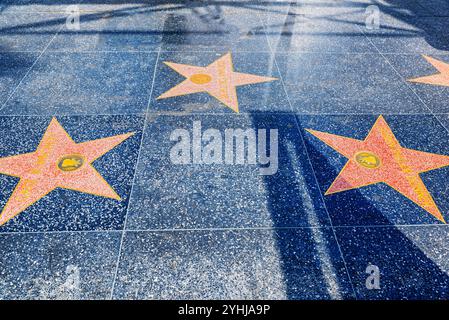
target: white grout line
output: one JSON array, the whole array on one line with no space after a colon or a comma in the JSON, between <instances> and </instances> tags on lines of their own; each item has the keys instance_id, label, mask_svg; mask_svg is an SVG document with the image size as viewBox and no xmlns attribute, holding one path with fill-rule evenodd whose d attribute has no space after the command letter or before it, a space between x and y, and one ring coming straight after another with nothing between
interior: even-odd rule
<instances>
[{"instance_id":1,"label":"white grout line","mask_svg":"<svg viewBox=\"0 0 449 320\"><path fill-rule=\"evenodd\" d=\"M59 234L70 233L121 233L120 245L110 296L112 300L121 256L125 233L128 232L155 232L216 231L259 230L269 230L332 229L341 256L354 293L354 297L357 298L350 274L335 232L335 228L385 228L408 227L447 227L448 225L435 224L397 225L334 226L323 198L322 191L320 194L322 203L323 203L329 219L331 226L315 226L278 227L274 228L270 227L226 228L201 228L131 230L126 229L128 214L131 202L133 189L140 158L143 141L147 124L147 119L145 117L139 149L139 153L136 161L128 206L126 211L124 225L122 230L103 230L69 231L17 232L0 232L0 236L10 234L51 234L55 233ZM154 69L152 83L148 103L145 113L133 114L79 114L79 116L94 116L109 115L138 116L158 114L149 112L156 76L157 66L160 54L164 52L185 53L185 51L165 51L160 49L157 51L142 51L138 50L134 51L55 51L47 50L64 26L62 26L56 33L45 47L25 74L1 107L0 110L4 108L10 100L41 57L45 52L58 53L106 53L110 52L115 53L127 52L136 53L143 53L158 52ZM273 56L274 62L279 74L281 83L289 104L290 111L284 112L242 112L243 115L266 114L294 115L315 116L332 116L347 115L351 116L364 115L368 116L378 114L374 113L349 114L347 113L338 114L314 113L304 113L294 112L290 99L287 92L271 44L266 36L270 51ZM381 55L399 76L404 79L385 56L391 54L404 55L404 53L382 53L366 35L362 30L361 30L378 52L354 53L330 52L298 51L278 52L278 54L299 53L337 54L348 55L360 54ZM430 112L430 114L424 113L394 113L390 115L431 115L435 117L446 130L448 130L435 115L439 113L434 113L420 97L411 87L409 83L406 83L409 88ZM306 155L316 183L320 191L321 191L306 147L303 135L296 117L295 118L296 127L299 132ZM195 113L191 115L208 115L213 116L224 115L235 116L235 114L229 113ZM235 51L243 53L267 53L267 51ZM24 116L47 117L47 115L3 115L6 116ZM211 52L211 53L219 51L191 51L191 53ZM180 116L182 115L164 114L161 112L160 116ZM1 51L4 52L35 52L33 51ZM406 53L412 55L417 55L420 53ZM73 114L59 116L75 116ZM448 113L441 113L442 116Z\"/></svg>"},{"instance_id":2,"label":"white grout line","mask_svg":"<svg viewBox=\"0 0 449 320\"><path fill-rule=\"evenodd\" d=\"M301 142L308 160L309 166L311 170L317 187L320 194L321 201L327 214L331 229L339 251L340 256L342 260L352 291L353 295L356 300L358 299L353 282L352 278L349 272L346 261L344 256L336 234L333 224L332 220L329 213L325 202L313 167L306 147L304 139L303 134L298 123L297 117L295 117L295 124L301 139ZM293 107L291 103L290 98L286 90L282 74L277 62L276 57L270 43L269 42L269 46L272 51L273 56L276 67L279 74L280 80L289 104L292 111L293 111ZM259 19L263 24L263 22L259 15ZM337 274L334 275L338 278Z\"/></svg>"},{"instance_id":3,"label":"white grout line","mask_svg":"<svg viewBox=\"0 0 449 320\"><path fill-rule=\"evenodd\" d=\"M298 131L301 138L302 145L304 149L307 156L308 162L310 167L316 184L318 188L318 192L320 193L320 197L323 204L329 220L331 224L331 228L333 233L333 235L337 244L340 255L343 261L344 266L348 277L350 282L353 293L356 300L358 299L354 286L353 281L348 269L347 264L337 237L334 226L325 201L323 196L323 192L318 182L316 175L315 170L310 159L309 153L306 147L305 140L297 119L295 116L295 123Z\"/></svg>"},{"instance_id":4,"label":"white grout line","mask_svg":"<svg viewBox=\"0 0 449 320\"><path fill-rule=\"evenodd\" d=\"M217 53L222 54L227 50L220 50L223 48L218 48L215 50L183 50L182 48L179 50L165 50L161 47L159 51L158 49L152 50L122 50L118 49L114 50L65 50L63 49L47 50L47 52L59 54L67 54L76 53L83 54L106 53L157 53L159 52L163 54L168 53L176 54L177 53L182 54ZM331 51L318 51L296 50L290 50L288 51L276 51L276 55L290 55L291 53L298 54L336 55L400 55L409 55L409 56L425 54L427 52L379 52L381 51L373 52L353 52ZM232 50L235 52L245 54L271 54L271 51L251 50ZM0 53L39 53L42 51L30 50L0 50ZM433 54L444 56L449 55L449 51L444 51L440 52L436 52Z\"/></svg>"},{"instance_id":5,"label":"white grout line","mask_svg":"<svg viewBox=\"0 0 449 320\"><path fill-rule=\"evenodd\" d=\"M365 36L371 44L375 47L378 52L388 64L400 79L405 82L405 84L408 88L413 94L422 104L430 113L437 121L446 131L448 134L449 132L449 131L447 127L443 124L437 115L437 113L434 113L432 109L426 104L413 88L411 85L405 78L393 65L390 61L379 49L365 33L361 27L357 26L360 30Z\"/></svg>"},{"instance_id":6,"label":"white grout line","mask_svg":"<svg viewBox=\"0 0 449 320\"><path fill-rule=\"evenodd\" d=\"M28 118L28 117L35 118L48 118L53 116L58 117L108 117L112 116L123 117L142 117L146 115L162 117L181 117L204 116L228 116L233 117L244 116L265 115L286 116L317 117L321 116L326 117L355 117L359 116L362 117L378 116L379 112L373 113L303 113L295 111L278 111L280 112L273 111L239 112L238 114L231 112L195 112L188 114L182 112L184 111L163 111L159 112L154 110L147 113L143 112L139 113L79 113L67 114L63 113L41 114L42 115L34 114L0 114L0 118L21 118L19 117ZM449 115L449 112L423 113L388 113L382 112L382 115L407 117L408 116L424 116L431 117L436 115L443 116Z\"/></svg>"},{"instance_id":7,"label":"white grout line","mask_svg":"<svg viewBox=\"0 0 449 320\"><path fill-rule=\"evenodd\" d=\"M223 232L230 231L234 232L243 231L272 231L295 230L322 229L386 229L409 228L432 228L434 227L449 228L449 224L396 224L394 225L349 225L345 226L341 225L333 226L329 225L317 226L296 226L272 227L268 226L240 227L218 227L196 228L179 228L157 229L130 229L106 230L72 230L50 231L25 231L13 232L15 231L0 232L0 237L6 235L15 235L19 236L22 235L45 234L67 234L112 233L123 234L123 232L128 233L161 233L184 232Z\"/></svg>"},{"instance_id":8,"label":"white grout line","mask_svg":"<svg viewBox=\"0 0 449 320\"><path fill-rule=\"evenodd\" d=\"M230 112L195 112L188 114L182 112L184 111L157 111L153 110L153 111L137 113L86 113L60 114L56 113L39 115L35 114L0 114L0 118L4 117L7 118L21 117L48 118L53 116L58 117L87 117L116 116L121 117L132 116L141 117L147 115L151 116L170 117L181 117L204 116L228 116L232 117L262 115L289 116L307 116L314 117L321 116L326 117L333 116L337 117L346 116L378 116L379 112L373 113L305 113L294 111L258 111L252 112L248 111L236 113ZM438 115L442 116L449 115L449 112L444 112L442 113L382 113L383 115L396 116L433 116Z\"/></svg>"},{"instance_id":9,"label":"white grout line","mask_svg":"<svg viewBox=\"0 0 449 320\"><path fill-rule=\"evenodd\" d=\"M125 216L123 228L120 243L119 249L115 271L112 285L110 294L110 298L112 301L119 268L119 264L121 260L121 256L126 229L128 217L129 210L131 206L132 196L135 184L136 176L138 175L137 172L140 161L140 156L142 152L142 147L145 135L148 120L147 122L148 117L146 115L144 122L141 139L139 147L139 151L135 166L128 204ZM156 75L157 67L160 55L160 50L157 55L154 67L149 97L148 99L146 111L148 111L151 101L153 93L154 85L156 79Z\"/></svg>"},{"instance_id":10,"label":"white grout line","mask_svg":"<svg viewBox=\"0 0 449 320\"><path fill-rule=\"evenodd\" d=\"M329 117L336 116L334 117L348 116L352 117L363 116L369 117L370 116L378 116L379 112L373 113L305 113L294 111L271 111L239 112L239 114L231 112L194 112L190 114L183 113L183 111L161 111L159 112L154 110L147 113L143 112L139 113L93 113L95 114L87 113L59 114L57 113L37 115L37 114L0 114L0 118L28 117L41 118L48 118L53 116L58 117L92 117L113 116L124 117L129 116L142 117L146 115L164 117L181 117L204 116L228 116L232 117L262 115L283 116L319 117L317 116ZM443 112L441 113L382 113L382 115L395 116L401 116L405 117L410 116L427 116L432 117L436 115L443 116L449 115L449 112Z\"/></svg>"},{"instance_id":11,"label":"white grout line","mask_svg":"<svg viewBox=\"0 0 449 320\"><path fill-rule=\"evenodd\" d=\"M60 28L53 36L51 39L40 53L31 66L27 71L25 74L14 89L0 108L0 110L4 109L9 101L13 96L20 86L24 80L28 75L45 52L57 36L62 29L64 28L64 23Z\"/></svg>"},{"instance_id":12,"label":"white grout line","mask_svg":"<svg viewBox=\"0 0 449 320\"><path fill-rule=\"evenodd\" d=\"M123 231L121 230L57 230L53 231L16 231L18 232L12 231L0 232L0 237L4 235L23 235L44 234L73 234L94 233L119 233Z\"/></svg>"}]
</instances>

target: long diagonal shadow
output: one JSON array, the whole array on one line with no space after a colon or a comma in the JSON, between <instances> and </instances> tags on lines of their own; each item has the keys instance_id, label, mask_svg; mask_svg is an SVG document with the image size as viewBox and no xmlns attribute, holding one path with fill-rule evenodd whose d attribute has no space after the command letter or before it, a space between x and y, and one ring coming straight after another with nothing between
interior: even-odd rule
<instances>
[{"instance_id":1,"label":"long diagonal shadow","mask_svg":"<svg viewBox=\"0 0 449 320\"><path fill-rule=\"evenodd\" d=\"M316 185L310 165L305 157L305 153L310 154L315 170L323 171L318 180L331 177L335 177L338 173L324 156L307 141L307 148L298 136L283 134L279 129L279 171L274 175L264 177L268 207L277 236L277 245L280 256L288 299L337 299L352 298L351 282L359 299L432 299L449 297L449 279L444 260L439 259L435 253L429 251L400 228L392 224L374 204L357 189L326 200L326 206L332 206L332 202L349 202L358 206L341 214L349 219L351 215L356 214L357 208L364 208L363 213L371 212L381 227L334 227L339 244L336 243L328 224L321 225L320 210L326 210L320 206L321 200L318 191L311 186ZM266 128L268 123L273 128L285 128L289 120L285 114L251 114L254 128ZM372 263L380 268L382 285L380 290L368 290L366 286L367 273L366 269ZM308 225L295 229L298 224L293 217L299 210L306 218ZM417 230L427 230L423 235L431 236L431 228L443 228L447 226L428 226ZM339 253L338 246L340 246L343 256ZM343 267L343 257L346 267ZM301 230L297 234L294 230ZM351 278L349 283L348 272Z\"/></svg>"}]
</instances>

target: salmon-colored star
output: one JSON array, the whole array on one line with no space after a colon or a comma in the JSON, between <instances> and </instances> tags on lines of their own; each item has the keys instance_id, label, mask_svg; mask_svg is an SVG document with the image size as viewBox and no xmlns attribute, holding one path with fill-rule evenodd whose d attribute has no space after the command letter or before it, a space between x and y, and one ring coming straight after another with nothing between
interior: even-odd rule
<instances>
[{"instance_id":1,"label":"salmon-colored star","mask_svg":"<svg viewBox=\"0 0 449 320\"><path fill-rule=\"evenodd\" d=\"M449 156L434 154L401 147L398 141L383 117L380 115L364 141L312 130L307 131L349 159L337 177L325 193L327 195L382 182L393 188L444 223L446 223L440 211L419 175L420 173L444 167L449 165Z\"/></svg>"},{"instance_id":2,"label":"salmon-colored star","mask_svg":"<svg viewBox=\"0 0 449 320\"><path fill-rule=\"evenodd\" d=\"M35 152L0 158L0 173L20 178L18 183L0 215L0 225L4 224L49 193L56 188L63 188L114 199L120 200L120 197L102 177L92 165L94 161L134 134L130 133L79 143L75 143L55 118L53 118Z\"/></svg>"},{"instance_id":3,"label":"salmon-colored star","mask_svg":"<svg viewBox=\"0 0 449 320\"><path fill-rule=\"evenodd\" d=\"M231 53L228 53L206 67L202 67L180 64L169 62L163 62L168 66L186 78L183 82L172 88L156 99L162 99L195 93L204 92L208 93L236 112L239 112L238 99L237 97L236 86L260 83L277 80L276 78L265 77L249 74L234 72Z\"/></svg>"},{"instance_id":4,"label":"salmon-colored star","mask_svg":"<svg viewBox=\"0 0 449 320\"><path fill-rule=\"evenodd\" d=\"M423 57L439 71L439 73L427 76L419 77L420 78L409 79L408 81L412 82L443 86L449 86L449 64L438 60L429 56L423 55Z\"/></svg>"}]
</instances>

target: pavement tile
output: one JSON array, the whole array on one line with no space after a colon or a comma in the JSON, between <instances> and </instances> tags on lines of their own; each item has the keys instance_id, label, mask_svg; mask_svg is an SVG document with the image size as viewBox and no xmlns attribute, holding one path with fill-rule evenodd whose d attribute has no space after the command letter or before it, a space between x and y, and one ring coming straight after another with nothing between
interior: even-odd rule
<instances>
[{"instance_id":1,"label":"pavement tile","mask_svg":"<svg viewBox=\"0 0 449 320\"><path fill-rule=\"evenodd\" d=\"M407 188L398 189L399 180L390 182L396 190L384 183L377 183L344 191L332 193L324 196L326 206L334 226L404 225L421 224L442 224L439 220L429 212L424 204L419 205L403 194L407 192ZM402 147L434 154L449 155L449 149L447 145L448 133L435 117L417 115L413 116L385 116L385 120ZM376 116L300 116L299 120L302 128L316 130L363 141L376 121ZM327 191L346 163L348 159L309 133L305 132L307 150L319 184L323 194ZM443 217L448 217L449 207L446 197L449 168L444 167L421 173L419 176L428 192L423 189L422 196L430 194L430 198L435 202ZM404 168L422 160L404 155L405 159L397 163L402 163ZM378 154L382 161L387 161L388 155ZM389 170L388 177L394 177L393 171ZM360 181L364 178L360 170ZM379 168L384 168L382 163Z\"/></svg>"},{"instance_id":2,"label":"pavement tile","mask_svg":"<svg viewBox=\"0 0 449 320\"><path fill-rule=\"evenodd\" d=\"M382 11L379 20L380 24L379 28L370 29L366 28L362 29L368 38L378 49L381 53L404 53L427 54L443 54L449 52L449 37L446 31L448 27L449 18L441 17L417 17L413 15L407 15L397 14L396 12Z\"/></svg>"},{"instance_id":3,"label":"pavement tile","mask_svg":"<svg viewBox=\"0 0 449 320\"><path fill-rule=\"evenodd\" d=\"M330 229L316 229L286 230L248 230L211 232L207 231L173 232L127 232L124 241L114 293L114 298L121 299L299 299L339 299L352 297L352 290L334 237Z\"/></svg>"},{"instance_id":4,"label":"pavement tile","mask_svg":"<svg viewBox=\"0 0 449 320\"><path fill-rule=\"evenodd\" d=\"M163 62L169 62L194 66L205 67L213 63L228 53L185 53L172 52L161 54L159 57L153 95L149 110L151 112L173 112L192 113L196 112L209 113L233 113L233 110L206 92L190 93L195 90L185 91L186 95L182 95L164 99L157 99L163 94L172 88L183 82L186 78L168 66ZM245 73L265 77L277 78L277 80L238 86L236 88L239 112L245 113L261 111L286 112L291 111L287 96L280 80L280 76L273 55L266 53L245 53L231 52L232 63L234 72ZM233 79L229 76L218 75L218 83L227 83Z\"/></svg>"},{"instance_id":5,"label":"pavement tile","mask_svg":"<svg viewBox=\"0 0 449 320\"><path fill-rule=\"evenodd\" d=\"M449 114L447 102L449 95L449 2L445 0L416 0L174 1L0 0L0 256L0 299L449 299L448 229L449 155ZM240 136L226 146L226 131ZM379 287L374 279L379 270Z\"/></svg>"},{"instance_id":6,"label":"pavement tile","mask_svg":"<svg viewBox=\"0 0 449 320\"><path fill-rule=\"evenodd\" d=\"M119 200L67 189L58 188L45 195L36 198L37 202L28 201L29 206L23 210L15 204L16 195L13 191L18 183L18 178L6 175L0 175L1 182L0 203L4 211L7 202L12 202L12 211L18 214L1 227L0 232L62 231L67 230L73 231L88 230L119 230L123 229L124 222L135 166L137 159L143 123L143 118L138 116L109 116L81 117L72 116L68 117L57 117L58 121L76 143L132 132L136 133L98 159L92 164L99 174L106 182L122 199ZM32 152L36 150L49 124L51 119L47 117L0 117L0 129L3 133L0 139L1 150L0 159L10 156ZM36 174L31 180L44 186L55 178L41 178ZM10 174L25 177L24 173L18 169ZM34 192L30 192L21 196L24 200L29 194L32 198ZM53 157L53 150L47 155ZM2 167L2 172L10 169ZM46 155L40 163L46 161ZM74 177L76 181L82 177Z\"/></svg>"},{"instance_id":7,"label":"pavement tile","mask_svg":"<svg viewBox=\"0 0 449 320\"><path fill-rule=\"evenodd\" d=\"M439 71L421 55L399 55L394 54L388 55L386 57L392 65L408 83L409 87L414 91L430 110L434 113L445 113L449 112L449 107L447 103L449 96L449 79L445 86L443 81L440 85L418 82L419 83L410 81L410 80L422 77L434 75L439 73ZM440 61L449 65L449 55L430 55L431 58Z\"/></svg>"},{"instance_id":8,"label":"pavement tile","mask_svg":"<svg viewBox=\"0 0 449 320\"><path fill-rule=\"evenodd\" d=\"M294 112L305 114L368 114L391 113L428 113L429 111L413 93L404 81L391 66L385 58L377 54L324 54L300 53L295 55L281 54L276 55L280 71Z\"/></svg>"},{"instance_id":9,"label":"pavement tile","mask_svg":"<svg viewBox=\"0 0 449 320\"><path fill-rule=\"evenodd\" d=\"M65 22L65 17L55 13L43 13L15 12L9 13L0 11L1 18L0 21L0 52L21 51L43 51L61 28Z\"/></svg>"},{"instance_id":10,"label":"pavement tile","mask_svg":"<svg viewBox=\"0 0 449 320\"><path fill-rule=\"evenodd\" d=\"M24 52L18 53L4 52L0 52L0 106L4 104L7 100L13 93L23 78L33 65L38 57L38 53L30 53Z\"/></svg>"},{"instance_id":11,"label":"pavement tile","mask_svg":"<svg viewBox=\"0 0 449 320\"><path fill-rule=\"evenodd\" d=\"M447 248L448 234L447 226L424 226L418 227L342 228L336 228L336 232L358 299L384 299L393 300L403 299L414 300L447 299L449 295L449 271L448 258L449 252ZM374 270L372 266L377 267L380 275L378 289L373 288L369 289L366 284L374 284L370 276Z\"/></svg>"},{"instance_id":12,"label":"pavement tile","mask_svg":"<svg viewBox=\"0 0 449 320\"><path fill-rule=\"evenodd\" d=\"M127 222L127 229L138 230L199 228L260 227L283 227L328 225L329 221L325 211L293 116L264 115L256 114L252 116L229 115L223 116L202 115L190 116L156 116L149 119L142 146ZM275 164L275 151L271 156L270 166L260 164L260 157L256 164L248 164L248 157L243 164L227 164L224 160L227 154L232 154L227 151L225 129L257 130L266 129L267 137L271 129L278 129L278 165ZM218 129L221 139L217 138L222 152L219 163L208 164L198 163L192 156L188 164L175 164L171 155L178 141L175 134L171 142L170 137L176 129L186 129L192 140L194 122L204 133L208 129ZM207 151L208 139L203 135L203 158ZM270 175L261 175L261 167L271 167ZM269 139L265 140L258 134L260 141L265 141L270 145ZM269 152L276 147L274 142ZM257 151L258 157L263 153ZM233 151L238 150L235 145Z\"/></svg>"},{"instance_id":13,"label":"pavement tile","mask_svg":"<svg viewBox=\"0 0 449 320\"><path fill-rule=\"evenodd\" d=\"M273 51L277 53L309 52L326 53L336 52L337 53L372 53L376 52L376 48L372 45L365 35L360 29L358 20L361 14L356 14L352 13L348 14L315 16L314 14L307 15L288 13L282 21L275 24L267 24L266 29L267 37Z\"/></svg>"},{"instance_id":14,"label":"pavement tile","mask_svg":"<svg viewBox=\"0 0 449 320\"><path fill-rule=\"evenodd\" d=\"M2 243L0 250L0 275L2 279L0 286L0 297L5 300L14 299L22 300L27 299L59 300L80 299L109 299L112 282L114 277L121 236L118 232L101 233L95 232L89 233L43 233L1 234L0 239Z\"/></svg>"},{"instance_id":15,"label":"pavement tile","mask_svg":"<svg viewBox=\"0 0 449 320\"><path fill-rule=\"evenodd\" d=\"M141 114L145 112L148 105L157 53L128 53L122 52L120 53L47 53L42 56L28 75L24 78L22 82L6 105L0 110L0 114L41 115L106 114Z\"/></svg>"}]
</instances>

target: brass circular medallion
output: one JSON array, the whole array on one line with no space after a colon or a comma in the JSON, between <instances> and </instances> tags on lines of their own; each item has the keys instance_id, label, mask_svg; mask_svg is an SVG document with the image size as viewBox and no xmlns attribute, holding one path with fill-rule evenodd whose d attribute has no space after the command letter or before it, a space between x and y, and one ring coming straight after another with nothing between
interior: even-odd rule
<instances>
[{"instance_id":1,"label":"brass circular medallion","mask_svg":"<svg viewBox=\"0 0 449 320\"><path fill-rule=\"evenodd\" d=\"M72 155L67 155L61 158L58 162L58 168L63 171L67 172L72 171L74 171L82 167L84 163L84 158L79 155L74 154Z\"/></svg>"},{"instance_id":2,"label":"brass circular medallion","mask_svg":"<svg viewBox=\"0 0 449 320\"><path fill-rule=\"evenodd\" d=\"M191 81L196 84L200 85L209 83L212 79L212 78L210 75L206 74L195 74L190 77L190 81Z\"/></svg>"},{"instance_id":3,"label":"brass circular medallion","mask_svg":"<svg viewBox=\"0 0 449 320\"><path fill-rule=\"evenodd\" d=\"M355 155L355 159L357 163L361 166L366 168L373 169L378 168L381 164L379 157L375 154L371 152L365 151L361 151L363 152L359 152Z\"/></svg>"}]
</instances>

